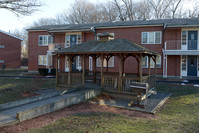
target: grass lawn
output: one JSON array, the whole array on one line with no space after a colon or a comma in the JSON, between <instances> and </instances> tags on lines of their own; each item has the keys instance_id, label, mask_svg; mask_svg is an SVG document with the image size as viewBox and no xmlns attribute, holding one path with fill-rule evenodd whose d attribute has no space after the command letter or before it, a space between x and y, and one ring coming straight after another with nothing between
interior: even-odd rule
<instances>
[{"instance_id":1,"label":"grass lawn","mask_svg":"<svg viewBox=\"0 0 199 133\"><path fill-rule=\"evenodd\" d=\"M12 78L4 78L0 77L0 104L9 102L14 101L28 97L23 93L28 93L36 90L48 88L54 88L55 86L55 79L38 79L22 78L18 79ZM27 70L23 70L19 69L20 70L0 70L0 76L19 76L19 74L20 74L26 71Z\"/></svg>"},{"instance_id":2,"label":"grass lawn","mask_svg":"<svg viewBox=\"0 0 199 133\"><path fill-rule=\"evenodd\" d=\"M138 133L199 133L199 88L191 85L182 86L178 84L157 83L157 87L159 92L170 92L174 94L163 107L156 113L157 117L149 119L141 118L137 118L111 113L110 112L98 113L77 114L69 116L62 118L51 124L41 128L35 129L28 131L28 133L38 133L42 132L46 133L51 132L51 133L74 132L90 132L88 133L102 132L123 133L121 132Z\"/></svg>"}]
</instances>

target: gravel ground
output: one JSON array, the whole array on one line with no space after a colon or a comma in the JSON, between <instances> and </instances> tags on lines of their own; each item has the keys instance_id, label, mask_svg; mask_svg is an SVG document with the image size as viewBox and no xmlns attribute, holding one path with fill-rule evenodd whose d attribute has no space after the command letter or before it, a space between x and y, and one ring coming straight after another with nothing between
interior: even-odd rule
<instances>
[{"instance_id":1,"label":"gravel ground","mask_svg":"<svg viewBox=\"0 0 199 133\"><path fill-rule=\"evenodd\" d=\"M104 105L99 105L86 102L85 102L83 103L82 103L65 108L58 111L46 114L20 123L13 125L0 128L0 133L21 133L19 132L30 130L30 129L42 127L47 125L61 118L66 117L70 115L80 113L99 112L108 112L120 114L129 116L130 117L141 118L148 119L152 119L157 117L157 116L150 114L140 112L129 110L121 109L108 106Z\"/></svg>"}]
</instances>

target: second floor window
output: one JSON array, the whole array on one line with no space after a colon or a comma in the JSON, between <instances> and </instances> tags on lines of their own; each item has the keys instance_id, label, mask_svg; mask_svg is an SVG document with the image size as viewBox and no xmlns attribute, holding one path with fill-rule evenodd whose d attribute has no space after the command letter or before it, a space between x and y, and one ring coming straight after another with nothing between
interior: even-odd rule
<instances>
[{"instance_id":1,"label":"second floor window","mask_svg":"<svg viewBox=\"0 0 199 133\"><path fill-rule=\"evenodd\" d=\"M155 31L157 32L142 32L142 44L161 44L161 32L159 31Z\"/></svg>"},{"instance_id":2,"label":"second floor window","mask_svg":"<svg viewBox=\"0 0 199 133\"><path fill-rule=\"evenodd\" d=\"M72 35L68 34L70 35L66 35L65 40L65 47L68 47L73 45L80 44L82 43L82 39L81 34L70 34Z\"/></svg>"},{"instance_id":3,"label":"second floor window","mask_svg":"<svg viewBox=\"0 0 199 133\"><path fill-rule=\"evenodd\" d=\"M51 43L53 43L53 39L52 36L48 35L40 35L39 38L39 46L46 46Z\"/></svg>"}]
</instances>

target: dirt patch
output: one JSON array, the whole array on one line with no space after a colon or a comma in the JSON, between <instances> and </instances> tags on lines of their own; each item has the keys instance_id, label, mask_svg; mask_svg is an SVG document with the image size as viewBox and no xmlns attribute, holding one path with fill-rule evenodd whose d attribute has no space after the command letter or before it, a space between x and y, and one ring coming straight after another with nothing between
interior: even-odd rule
<instances>
[{"instance_id":1,"label":"dirt patch","mask_svg":"<svg viewBox=\"0 0 199 133\"><path fill-rule=\"evenodd\" d=\"M90 101L95 102L99 102L101 100L113 100L114 98L108 95L104 94L100 94L100 95L92 99L90 99Z\"/></svg>"},{"instance_id":2,"label":"dirt patch","mask_svg":"<svg viewBox=\"0 0 199 133\"><path fill-rule=\"evenodd\" d=\"M0 127L0 132L3 133L17 133L35 128L37 128L45 126L61 118L66 117L73 114L81 113L100 112L110 112L118 114L126 115L130 117L138 118L151 119L156 118L157 116L150 114L134 111L116 108L108 106L103 105L99 105L86 102L85 102L83 103L82 103L65 108L58 111L46 114L20 123L13 125L1 128Z\"/></svg>"},{"instance_id":3,"label":"dirt patch","mask_svg":"<svg viewBox=\"0 0 199 133\"><path fill-rule=\"evenodd\" d=\"M23 97L29 97L38 96L39 94L27 91L24 91L22 94Z\"/></svg>"}]
</instances>

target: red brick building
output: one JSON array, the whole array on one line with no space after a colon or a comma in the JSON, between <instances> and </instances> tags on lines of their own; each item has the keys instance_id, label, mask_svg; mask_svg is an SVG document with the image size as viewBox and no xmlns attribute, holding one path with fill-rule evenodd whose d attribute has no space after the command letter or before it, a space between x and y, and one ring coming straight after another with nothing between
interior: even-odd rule
<instances>
[{"instance_id":1,"label":"red brick building","mask_svg":"<svg viewBox=\"0 0 199 133\"><path fill-rule=\"evenodd\" d=\"M19 37L13 35L9 33L5 32L1 30L0 31L0 68L3 68L3 66L6 68L20 68L21 66L21 42L23 39Z\"/></svg>"},{"instance_id":2,"label":"red brick building","mask_svg":"<svg viewBox=\"0 0 199 133\"><path fill-rule=\"evenodd\" d=\"M29 71L36 71L40 68L51 68L55 67L56 58L53 55L53 50L60 48L71 47L69 46L81 44L81 42L85 42L93 40L98 39L98 33L110 32L114 37L111 39L127 39L135 43L157 52L161 54L157 58L157 75L165 77L176 77L199 76L199 48L198 44L199 40L199 19L164 19L162 20L134 21L120 22L95 23L91 24L82 24L60 25L44 26L36 27L28 29L29 35ZM137 69L137 63L134 58L129 58L125 61L124 72L127 73L134 73ZM108 71L114 72L118 72L118 61L117 57L112 57L109 61L108 65L109 69ZM59 67L60 71L68 71L67 57L60 57L60 60L66 60L64 61L60 61ZM73 70L81 70L81 59L77 56L73 65ZM148 58L144 56L142 65L143 73L147 73L148 69ZM92 58L89 57L87 60L86 67L88 70L92 71ZM100 61L98 58L97 62L98 70L100 70ZM151 68L154 68L154 64L151 60ZM103 64L106 66L106 62Z\"/></svg>"}]
</instances>

